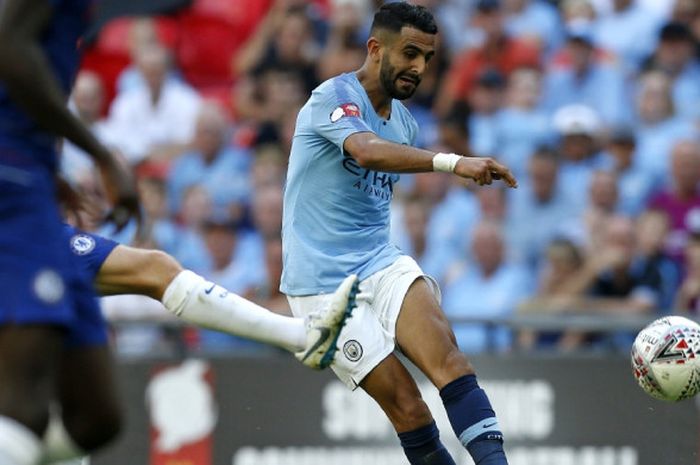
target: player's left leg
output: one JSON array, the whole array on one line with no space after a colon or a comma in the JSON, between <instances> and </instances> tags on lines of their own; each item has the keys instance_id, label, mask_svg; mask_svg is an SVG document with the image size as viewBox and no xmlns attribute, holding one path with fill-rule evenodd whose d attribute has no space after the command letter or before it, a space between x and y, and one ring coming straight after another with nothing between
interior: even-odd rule
<instances>
[{"instance_id":1,"label":"player's left leg","mask_svg":"<svg viewBox=\"0 0 700 465\"><path fill-rule=\"evenodd\" d=\"M463 445L467 448L476 465L505 465L507 462L502 444L502 435L494 412L486 394L479 386L473 369L465 355L459 351L453 332L433 293L425 279L416 279L410 287L404 299L396 326L397 343L403 352L431 381L439 390L453 429Z\"/></svg>"},{"instance_id":2,"label":"player's left leg","mask_svg":"<svg viewBox=\"0 0 700 465\"><path fill-rule=\"evenodd\" d=\"M48 416L48 407L57 370L57 355L60 351L64 332L60 327L52 325L30 324L20 325L2 324L0 328L0 465L34 465L41 452L40 438L46 427Z\"/></svg>"},{"instance_id":3,"label":"player's left leg","mask_svg":"<svg viewBox=\"0 0 700 465\"><path fill-rule=\"evenodd\" d=\"M71 347L64 350L61 359L57 390L57 408L53 409L49 424L44 436L44 449L41 464L47 464L81 457L113 440L121 430L122 415L115 382L112 357L106 345L85 347Z\"/></svg>"}]
</instances>

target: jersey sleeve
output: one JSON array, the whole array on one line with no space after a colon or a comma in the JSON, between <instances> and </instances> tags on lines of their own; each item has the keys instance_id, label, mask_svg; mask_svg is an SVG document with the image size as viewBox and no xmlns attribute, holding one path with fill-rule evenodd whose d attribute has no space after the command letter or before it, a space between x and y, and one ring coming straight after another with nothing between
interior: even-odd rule
<instances>
[{"instance_id":1,"label":"jersey sleeve","mask_svg":"<svg viewBox=\"0 0 700 465\"><path fill-rule=\"evenodd\" d=\"M312 129L318 135L332 142L342 151L345 139L354 133L363 132L374 132L364 118L364 113L367 109L363 107L363 101L354 89L341 81L337 80L324 89L315 91L311 98Z\"/></svg>"},{"instance_id":2,"label":"jersey sleeve","mask_svg":"<svg viewBox=\"0 0 700 465\"><path fill-rule=\"evenodd\" d=\"M70 249L82 273L91 280L94 280L103 264L109 255L118 244L118 243L110 239L80 230L64 223L64 233Z\"/></svg>"}]
</instances>

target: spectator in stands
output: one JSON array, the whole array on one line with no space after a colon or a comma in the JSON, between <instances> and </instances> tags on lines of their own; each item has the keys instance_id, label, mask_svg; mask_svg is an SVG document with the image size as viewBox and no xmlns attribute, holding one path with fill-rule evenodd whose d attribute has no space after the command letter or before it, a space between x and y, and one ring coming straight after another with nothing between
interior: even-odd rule
<instances>
[{"instance_id":1,"label":"spectator in stands","mask_svg":"<svg viewBox=\"0 0 700 465\"><path fill-rule=\"evenodd\" d=\"M548 112L553 113L564 106L576 104L589 106L595 110L603 121L608 124L619 124L629 121L631 114L629 113L630 103L625 88L624 76L619 69L603 59L593 46L592 24L578 21L568 24L566 44L561 56L555 57L553 64L545 75L544 84L543 105Z\"/></svg>"},{"instance_id":2,"label":"spectator in stands","mask_svg":"<svg viewBox=\"0 0 700 465\"><path fill-rule=\"evenodd\" d=\"M463 185L455 183L444 201L434 209L428 225L428 240L423 262L427 268L432 270L428 273L442 283L450 280L461 266L463 257L455 255L455 250L465 251L465 255L469 260L470 245L475 226L480 222L489 221L500 224L504 222L507 209L507 198L505 190L498 186L484 186L476 190L464 189Z\"/></svg>"},{"instance_id":3,"label":"spectator in stands","mask_svg":"<svg viewBox=\"0 0 700 465\"><path fill-rule=\"evenodd\" d=\"M600 167L603 160L598 147L598 140L601 128L601 122L596 112L589 107L581 105L571 105L562 108L555 113L552 123L558 137L558 151L560 158L559 176L560 184L566 191L570 199L577 200L582 208L588 191L590 181L593 171Z\"/></svg>"},{"instance_id":4,"label":"spectator in stands","mask_svg":"<svg viewBox=\"0 0 700 465\"><path fill-rule=\"evenodd\" d=\"M561 16L565 27L570 24L578 22L587 22L591 23L596 20L596 11L590 0L564 0L560 2Z\"/></svg>"},{"instance_id":5,"label":"spectator in stands","mask_svg":"<svg viewBox=\"0 0 700 465\"><path fill-rule=\"evenodd\" d=\"M445 281L451 265L455 260L455 251L468 251L471 232L481 216L479 202L472 190L467 187L461 180L451 180L436 173L431 173L433 179L438 178L430 183L440 195L432 195L433 205L427 228L427 243L423 261L421 266L427 274L431 275L442 285ZM415 194L427 198L418 190L414 190ZM416 180L424 178L417 174Z\"/></svg>"},{"instance_id":6,"label":"spectator in stands","mask_svg":"<svg viewBox=\"0 0 700 465\"><path fill-rule=\"evenodd\" d=\"M674 303L674 299L680 280L680 270L678 266L666 253L664 249L665 241L669 231L669 219L666 213L658 210L647 210L639 216L636 221L637 246L642 266L648 269L646 273L658 273L660 280L660 290L659 305L662 310L667 311L671 309Z\"/></svg>"},{"instance_id":7,"label":"spectator in stands","mask_svg":"<svg viewBox=\"0 0 700 465\"><path fill-rule=\"evenodd\" d=\"M675 260L681 263L685 246L690 232L700 221L700 143L694 140L682 140L677 142L673 148L670 162L673 182L670 187L654 196L649 203L650 208L666 212L670 220L670 231L666 243L666 252Z\"/></svg>"},{"instance_id":8,"label":"spectator in stands","mask_svg":"<svg viewBox=\"0 0 700 465\"><path fill-rule=\"evenodd\" d=\"M264 279L264 270L259 266L253 266L246 258L246 242L240 231L240 225L238 221L230 217L224 212L216 212L205 220L203 226L201 236L204 242L208 264L204 269L195 270L206 278L239 295L250 295L256 287L260 286ZM213 351L221 351L230 349L237 346L250 346L251 343L239 338L215 331L200 330L200 343L202 348Z\"/></svg>"},{"instance_id":9,"label":"spectator in stands","mask_svg":"<svg viewBox=\"0 0 700 465\"><path fill-rule=\"evenodd\" d=\"M151 160L168 160L181 153L193 135L196 117L200 106L200 99L196 92L184 84L166 80L169 67L168 52L160 45L148 45L139 50L137 58L137 65L148 85L144 88L136 88L120 93L112 104L108 122L109 137L124 154L130 163L134 165Z\"/></svg>"},{"instance_id":10,"label":"spectator in stands","mask_svg":"<svg viewBox=\"0 0 700 465\"><path fill-rule=\"evenodd\" d=\"M229 208L232 204L240 206L247 204L250 199L250 172L251 160L249 152L230 143L230 126L225 114L219 105L212 102L203 104L196 119L194 135L189 149L173 163L168 176L169 195L171 211L178 212L185 189L194 184L198 184L205 188L213 202L215 208L224 209Z\"/></svg>"},{"instance_id":11,"label":"spectator in stands","mask_svg":"<svg viewBox=\"0 0 700 465\"><path fill-rule=\"evenodd\" d=\"M506 13L505 29L510 37L533 41L546 53L550 53L560 45L563 37L563 33L559 16L557 9L550 3L537 0L504 0L504 9Z\"/></svg>"},{"instance_id":12,"label":"spectator in stands","mask_svg":"<svg viewBox=\"0 0 700 465\"><path fill-rule=\"evenodd\" d=\"M181 208L177 215L179 230L179 246L175 256L187 269L204 269L207 265L207 256L201 234L201 230L206 219L213 215L212 201L205 188L199 185L193 185L185 189L181 202Z\"/></svg>"},{"instance_id":13,"label":"spectator in stands","mask_svg":"<svg viewBox=\"0 0 700 465\"><path fill-rule=\"evenodd\" d=\"M431 212L431 205L429 201L417 195L413 195L406 198L402 205L402 229L406 231L405 240L401 242L400 246L403 252L412 256L420 265L424 260L427 244L427 227Z\"/></svg>"},{"instance_id":14,"label":"spectator in stands","mask_svg":"<svg viewBox=\"0 0 700 465\"><path fill-rule=\"evenodd\" d=\"M636 243L635 224L630 218L615 216L604 224L604 237L601 247L591 251L582 267L561 286L562 293L571 296L560 309L564 311L577 311L624 315L641 314L651 314L661 309L662 284L658 269L648 266L638 253ZM580 334L581 342L597 345L603 342L598 334Z\"/></svg>"},{"instance_id":15,"label":"spectator in stands","mask_svg":"<svg viewBox=\"0 0 700 465\"><path fill-rule=\"evenodd\" d=\"M480 44L466 50L455 57L447 75L441 93L438 104L438 111L443 114L447 112L454 102L466 100L471 93L479 77L485 70L494 69L506 77L517 68L526 67L538 68L540 64L540 49L529 41L508 37L504 27L504 12L500 0L477 0L471 23L479 30L483 38Z\"/></svg>"},{"instance_id":16,"label":"spectator in stands","mask_svg":"<svg viewBox=\"0 0 700 465\"><path fill-rule=\"evenodd\" d=\"M275 65L258 70L257 75L242 79L234 90L235 94L236 113L240 120L250 124L256 133L255 144L278 143L285 141L285 126L289 126L289 118L293 116L293 122L307 95L302 76L299 72L293 69Z\"/></svg>"},{"instance_id":17,"label":"spectator in stands","mask_svg":"<svg viewBox=\"0 0 700 465\"><path fill-rule=\"evenodd\" d=\"M89 127L98 140L109 143L102 114L104 103L104 90L101 78L96 74L90 71L81 71L75 81L69 103L69 107L84 124ZM92 161L83 151L66 139L63 142L61 154L61 170L68 179L75 183L79 183L94 175Z\"/></svg>"},{"instance_id":18,"label":"spectator in stands","mask_svg":"<svg viewBox=\"0 0 700 465\"><path fill-rule=\"evenodd\" d=\"M257 233L265 240L280 237L282 226L282 211L283 197L282 184L265 186L259 189L255 192L252 208L253 224Z\"/></svg>"},{"instance_id":19,"label":"spectator in stands","mask_svg":"<svg viewBox=\"0 0 700 465\"><path fill-rule=\"evenodd\" d=\"M658 44L654 52L645 65L645 69L662 71L669 77L672 99L676 113L680 116L690 118L699 118L700 114L697 103L700 99L700 87L698 83L700 79L700 62L695 54L696 48L695 39L687 25L675 22L671 22L664 25L660 30Z\"/></svg>"},{"instance_id":20,"label":"spectator in stands","mask_svg":"<svg viewBox=\"0 0 700 465\"><path fill-rule=\"evenodd\" d=\"M269 282L273 277L269 275L271 271L266 271L266 261L276 258L270 255L270 242L281 238L283 193L281 184L263 186L255 191L251 208L252 223L253 229L239 233L241 245L238 254L239 261L251 269L250 274L256 276L255 280L260 283ZM265 295L274 296L268 288ZM280 275L274 278L279 279Z\"/></svg>"},{"instance_id":21,"label":"spectator in stands","mask_svg":"<svg viewBox=\"0 0 700 465\"><path fill-rule=\"evenodd\" d=\"M479 75L468 98L471 111L469 115L468 130L470 137L471 152L481 156L492 156L497 157L497 150L498 116L504 102L505 92L505 79L501 73L492 69L487 69Z\"/></svg>"},{"instance_id":22,"label":"spectator in stands","mask_svg":"<svg viewBox=\"0 0 700 465\"><path fill-rule=\"evenodd\" d=\"M612 0L612 11L601 16L595 23L593 35L596 46L614 53L622 63L627 74L631 75L639 69L642 63L652 52L656 44L660 22L660 18L646 9L636 0Z\"/></svg>"},{"instance_id":23,"label":"spectator in stands","mask_svg":"<svg viewBox=\"0 0 700 465\"><path fill-rule=\"evenodd\" d=\"M309 93L317 84L314 64L317 59L320 50L315 40L312 24L304 8L300 6L288 8L286 0L276 0L266 16L261 22L252 37L243 45L234 58L233 65L233 76L248 77L256 75L260 70L271 68L285 69L293 71L304 79L304 90Z\"/></svg>"},{"instance_id":24,"label":"spectator in stands","mask_svg":"<svg viewBox=\"0 0 700 465\"><path fill-rule=\"evenodd\" d=\"M685 277L679 288L675 298L675 302L674 309L681 314L685 313L689 313L696 318L700 315L700 227L697 232L691 234L684 250L685 273Z\"/></svg>"},{"instance_id":25,"label":"spectator in stands","mask_svg":"<svg viewBox=\"0 0 700 465\"><path fill-rule=\"evenodd\" d=\"M264 280L248 293L246 297L267 309L288 316L292 316L291 310L285 295L279 290L282 270L282 249L281 238L278 237L269 239L264 242Z\"/></svg>"},{"instance_id":26,"label":"spectator in stands","mask_svg":"<svg viewBox=\"0 0 700 465\"><path fill-rule=\"evenodd\" d=\"M436 145L444 148L447 153L468 153L470 149L470 139L467 124L469 117L469 111L466 105L457 105L444 117L439 120L437 128L437 138Z\"/></svg>"},{"instance_id":27,"label":"spectator in stands","mask_svg":"<svg viewBox=\"0 0 700 465\"><path fill-rule=\"evenodd\" d=\"M559 163L557 155L550 148L541 147L531 157L528 164L528 176L519 178L523 180L518 189L510 192L509 207L506 223L508 243L514 258L534 270L538 267L545 251L562 226L577 215L576 203L571 200L567 192L560 183L558 175Z\"/></svg>"},{"instance_id":28,"label":"spectator in stands","mask_svg":"<svg viewBox=\"0 0 700 465\"><path fill-rule=\"evenodd\" d=\"M133 19L130 25L127 40L127 47L132 63L119 74L116 85L118 93L123 93L136 88L145 88L147 85L146 79L138 65L140 51L145 48L151 46L161 46L153 18L147 17L138 17ZM168 81L180 82L181 80L178 74L174 70L169 68L165 78Z\"/></svg>"},{"instance_id":29,"label":"spectator in stands","mask_svg":"<svg viewBox=\"0 0 700 465\"><path fill-rule=\"evenodd\" d=\"M532 298L523 301L518 307L518 313L525 314L534 314L538 313L554 315L566 311L572 304L572 295L565 291L565 284L578 273L584 262L584 257L582 251L574 242L564 238L556 238L549 243L544 254L544 265L538 274L539 280L537 292ZM570 351L578 347L581 339L580 334L573 332L539 332L528 330L521 330L518 336L518 346L524 349L550 348L554 345L560 351Z\"/></svg>"},{"instance_id":30,"label":"spectator in stands","mask_svg":"<svg viewBox=\"0 0 700 465\"><path fill-rule=\"evenodd\" d=\"M532 291L532 284L528 272L524 269L506 260L507 252L505 248L501 226L493 222L487 221L478 224L474 230L471 241L471 254L474 258L474 263L468 263L461 273L444 288L443 307L447 316L452 318L467 317L479 318L506 317L513 313L518 302L530 295ZM484 324L453 323L453 327L460 350L469 353L476 353L491 349L504 350L510 347L511 341L509 331L502 327L491 328ZM477 294L479 299L473 299Z\"/></svg>"},{"instance_id":31,"label":"spectator in stands","mask_svg":"<svg viewBox=\"0 0 700 465\"><path fill-rule=\"evenodd\" d=\"M251 169L251 175L250 179L251 185L251 191L254 192L268 186L283 186L286 173L287 155L277 144L263 144L255 148L254 159Z\"/></svg>"},{"instance_id":32,"label":"spectator in stands","mask_svg":"<svg viewBox=\"0 0 700 465\"><path fill-rule=\"evenodd\" d=\"M587 202L582 212L572 221L563 228L566 234L576 237L578 242L584 245L585 249L589 252L599 250L604 245L606 224L617 215L618 196L617 177L613 172L602 170L595 170L591 176L587 194Z\"/></svg>"},{"instance_id":33,"label":"spectator in stands","mask_svg":"<svg viewBox=\"0 0 700 465\"><path fill-rule=\"evenodd\" d=\"M637 101L637 155L640 168L654 175L660 184L668 184L670 180L670 154L675 142L681 139L691 139L697 136L698 132L691 122L676 115L673 103L669 78L663 73L659 71L651 71L645 73L640 77Z\"/></svg>"},{"instance_id":34,"label":"spectator in stands","mask_svg":"<svg viewBox=\"0 0 700 465\"><path fill-rule=\"evenodd\" d=\"M675 0L669 20L675 22L685 24L690 30L694 39L695 45L695 54L696 58L700 58L700 6L696 0Z\"/></svg>"},{"instance_id":35,"label":"spectator in stands","mask_svg":"<svg viewBox=\"0 0 700 465\"><path fill-rule=\"evenodd\" d=\"M144 218L145 241L134 245L142 247L160 249L172 254L177 253L179 239L178 228L171 219L169 215L167 192L165 178L154 174L153 175L143 176L138 180L139 193L143 208Z\"/></svg>"},{"instance_id":36,"label":"spectator in stands","mask_svg":"<svg viewBox=\"0 0 700 465\"><path fill-rule=\"evenodd\" d=\"M619 212L625 215L636 217L642 212L657 187L655 177L650 173L639 166L636 153L636 138L632 128L623 126L615 128L610 132L605 149L603 167L617 174L618 180L619 202Z\"/></svg>"},{"instance_id":37,"label":"spectator in stands","mask_svg":"<svg viewBox=\"0 0 700 465\"><path fill-rule=\"evenodd\" d=\"M513 72L508 80L508 86L506 92L506 104L496 117L495 155L498 160L507 165L516 178L521 179L526 175L529 157L537 147L543 145L551 140L551 133L549 117L538 108L539 102L541 81L539 71L529 68L522 68Z\"/></svg>"},{"instance_id":38,"label":"spectator in stands","mask_svg":"<svg viewBox=\"0 0 700 465\"><path fill-rule=\"evenodd\" d=\"M362 66L366 52L364 40L361 36L367 16L367 2L360 1L334 0L331 4L331 13L328 21L330 30L324 47L319 58L316 70L319 81L323 81L339 74L356 70Z\"/></svg>"}]
</instances>

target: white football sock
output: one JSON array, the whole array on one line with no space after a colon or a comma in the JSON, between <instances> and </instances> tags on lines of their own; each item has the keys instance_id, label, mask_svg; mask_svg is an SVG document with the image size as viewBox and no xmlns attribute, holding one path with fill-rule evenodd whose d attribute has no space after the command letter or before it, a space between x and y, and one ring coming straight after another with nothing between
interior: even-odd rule
<instances>
[{"instance_id":1,"label":"white football sock","mask_svg":"<svg viewBox=\"0 0 700 465\"><path fill-rule=\"evenodd\" d=\"M59 409L52 409L51 412L48 426L43 437L43 455L42 453L40 464L48 464L86 457L87 453L78 446L70 436L63 423Z\"/></svg>"},{"instance_id":2,"label":"white football sock","mask_svg":"<svg viewBox=\"0 0 700 465\"><path fill-rule=\"evenodd\" d=\"M296 352L304 348L306 344L305 320L279 315L224 289L189 270L185 270L179 273L168 286L161 301L170 312L190 323L264 343L276 345L292 352Z\"/></svg>"},{"instance_id":3,"label":"white football sock","mask_svg":"<svg viewBox=\"0 0 700 465\"><path fill-rule=\"evenodd\" d=\"M35 465L41 453L41 443L38 437L29 429L15 420L4 416L0 416L0 465Z\"/></svg>"}]
</instances>

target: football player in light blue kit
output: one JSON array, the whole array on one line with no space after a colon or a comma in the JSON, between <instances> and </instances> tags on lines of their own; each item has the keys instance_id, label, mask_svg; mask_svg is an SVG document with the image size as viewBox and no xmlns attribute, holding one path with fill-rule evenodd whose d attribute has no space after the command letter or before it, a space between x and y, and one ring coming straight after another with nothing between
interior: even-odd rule
<instances>
[{"instance_id":1,"label":"football player in light blue kit","mask_svg":"<svg viewBox=\"0 0 700 465\"><path fill-rule=\"evenodd\" d=\"M294 316L300 316L327 301L329 294L347 274L358 274L361 280L356 310L339 340L340 352L331 368L352 390L359 386L377 401L393 425L411 465L451 465L455 463L441 443L438 430L413 378L393 352L399 349L439 388L452 428L478 465L506 465L501 432L488 398L478 384L472 366L456 346L454 336L439 305L439 291L435 281L424 275L416 263L389 242L389 211L394 185L402 172L448 171L483 185L501 179L511 188L517 183L507 168L490 159L431 152L411 147L419 127L400 101L413 95L434 52L437 27L428 9L399 1L382 6L375 15L368 44L368 56L360 71L338 76L319 85L299 113L292 145L284 203L283 232L283 273L281 289L288 296Z\"/></svg>"},{"instance_id":2,"label":"football player in light blue kit","mask_svg":"<svg viewBox=\"0 0 700 465\"><path fill-rule=\"evenodd\" d=\"M91 285L81 279L63 239L61 220L55 198L56 144L57 136L65 137L91 155L105 182L105 189L114 208L113 217L119 227L138 214L138 200L133 177L66 108L66 99L79 64L78 41L89 24L92 7L91 0L3 0L0 6L0 293L0 465L33 465L38 460L42 447L40 439L48 422L50 399L57 393L61 397L63 418L74 439L86 450L98 448L114 437L119 428L120 419L116 401L104 326L84 318L97 308ZM99 426L91 421L99 417Z\"/></svg>"}]
</instances>

